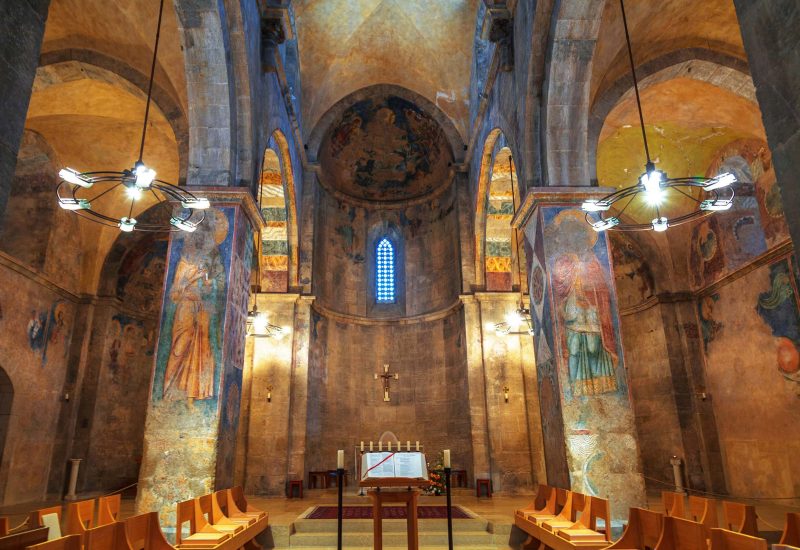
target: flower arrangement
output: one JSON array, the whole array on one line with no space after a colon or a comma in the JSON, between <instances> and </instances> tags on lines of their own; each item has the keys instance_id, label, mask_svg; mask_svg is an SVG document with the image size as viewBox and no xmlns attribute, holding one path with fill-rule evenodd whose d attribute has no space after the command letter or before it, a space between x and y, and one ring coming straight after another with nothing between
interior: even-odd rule
<instances>
[{"instance_id":1,"label":"flower arrangement","mask_svg":"<svg viewBox=\"0 0 800 550\"><path fill-rule=\"evenodd\" d=\"M426 463L429 475L429 484L425 489L425 493L431 495L438 496L446 493L443 460L443 454L439 453L435 461Z\"/></svg>"}]
</instances>

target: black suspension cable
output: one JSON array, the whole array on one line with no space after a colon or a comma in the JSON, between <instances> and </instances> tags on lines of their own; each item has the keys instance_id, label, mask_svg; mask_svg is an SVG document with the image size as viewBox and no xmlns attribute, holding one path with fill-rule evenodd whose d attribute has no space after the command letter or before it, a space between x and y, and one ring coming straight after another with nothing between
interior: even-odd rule
<instances>
[{"instance_id":1,"label":"black suspension cable","mask_svg":"<svg viewBox=\"0 0 800 550\"><path fill-rule=\"evenodd\" d=\"M647 162L647 171L651 170L654 166L651 160L649 150L646 134L641 103L632 50L624 4L624 0L620 0L620 3L628 53L634 87L635 95L640 122L644 146Z\"/></svg>"},{"instance_id":2,"label":"black suspension cable","mask_svg":"<svg viewBox=\"0 0 800 550\"><path fill-rule=\"evenodd\" d=\"M160 38L161 25L163 13L164 0L160 0L160 4L158 21L150 73L143 127L138 162L142 162L149 114L156 63L158 49Z\"/></svg>"}]
</instances>

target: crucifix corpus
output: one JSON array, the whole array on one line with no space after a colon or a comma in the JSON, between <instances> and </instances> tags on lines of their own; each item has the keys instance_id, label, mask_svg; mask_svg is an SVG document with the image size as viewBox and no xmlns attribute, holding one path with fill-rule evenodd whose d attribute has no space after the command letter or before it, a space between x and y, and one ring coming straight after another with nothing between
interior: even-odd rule
<instances>
[{"instance_id":1,"label":"crucifix corpus","mask_svg":"<svg viewBox=\"0 0 800 550\"><path fill-rule=\"evenodd\" d=\"M384 402L390 402L390 379L399 380L399 373L389 373L389 364L383 364L384 370L382 374L374 373L374 379L376 380L380 377L383 381L384 398L383 399Z\"/></svg>"}]
</instances>

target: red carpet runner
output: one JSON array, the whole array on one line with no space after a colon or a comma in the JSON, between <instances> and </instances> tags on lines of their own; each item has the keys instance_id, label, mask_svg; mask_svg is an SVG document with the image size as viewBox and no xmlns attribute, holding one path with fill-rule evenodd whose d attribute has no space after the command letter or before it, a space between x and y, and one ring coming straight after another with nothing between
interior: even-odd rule
<instances>
[{"instance_id":1,"label":"red carpet runner","mask_svg":"<svg viewBox=\"0 0 800 550\"><path fill-rule=\"evenodd\" d=\"M372 519L372 506L343 506L343 519ZM447 510L446 506L418 506L418 519L447 519ZM337 519L338 515L337 506L319 506L312 511L305 519ZM404 506L383 506L383 519L406 519L406 510ZM471 519L459 506L452 506L452 515L453 519Z\"/></svg>"}]
</instances>

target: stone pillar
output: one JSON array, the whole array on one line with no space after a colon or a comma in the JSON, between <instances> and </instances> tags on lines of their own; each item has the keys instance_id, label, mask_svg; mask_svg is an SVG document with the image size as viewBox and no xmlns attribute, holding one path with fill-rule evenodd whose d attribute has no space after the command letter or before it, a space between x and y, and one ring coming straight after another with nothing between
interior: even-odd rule
<instances>
[{"instance_id":1,"label":"stone pillar","mask_svg":"<svg viewBox=\"0 0 800 550\"><path fill-rule=\"evenodd\" d=\"M507 315L517 309L520 297L518 293L483 292L475 294L480 308L483 360L485 376L487 423L491 451L492 479L494 490L508 492L529 492L535 488L535 468L532 460L533 454L530 443L524 375L525 362L522 356L523 340L531 339L529 335L510 334L502 335L496 333L495 324L505 321ZM504 388L508 387L509 398L506 402ZM532 358L528 358L528 368L533 368Z\"/></svg>"},{"instance_id":2,"label":"stone pillar","mask_svg":"<svg viewBox=\"0 0 800 550\"><path fill-rule=\"evenodd\" d=\"M176 503L232 484L240 403L250 276L253 250L253 228L262 222L251 195L242 189L218 190L199 188L198 192L209 197L212 203L205 220L194 233L172 232L168 249L165 286L145 430L143 459L136 505L137 512L158 511L166 531L170 533L174 526Z\"/></svg>"},{"instance_id":3,"label":"stone pillar","mask_svg":"<svg viewBox=\"0 0 800 550\"><path fill-rule=\"evenodd\" d=\"M531 304L548 482L559 486L567 482L573 490L611 499L613 519L624 519L630 506L643 506L646 501L634 418L626 374L609 244L606 235L591 230L578 206L592 191L551 190L529 193L514 223L523 228L532 250L528 263ZM597 196L605 194L601 189L594 192Z\"/></svg>"},{"instance_id":4,"label":"stone pillar","mask_svg":"<svg viewBox=\"0 0 800 550\"><path fill-rule=\"evenodd\" d=\"M800 242L800 173L797 168L800 163L800 32L800 4L795 0L734 0L743 42L748 57L750 70L763 120L781 194L787 223L794 243Z\"/></svg>"},{"instance_id":5,"label":"stone pillar","mask_svg":"<svg viewBox=\"0 0 800 550\"><path fill-rule=\"evenodd\" d=\"M291 368L291 383L290 388L291 396L289 414L289 436L287 476L293 474L304 476L305 471L306 437L308 397L308 378L310 339L312 329L312 311L311 307L314 300L314 296L302 296L296 301L295 308L293 348L293 362Z\"/></svg>"},{"instance_id":6,"label":"stone pillar","mask_svg":"<svg viewBox=\"0 0 800 550\"><path fill-rule=\"evenodd\" d=\"M467 377L473 457L473 479L491 477L491 470L486 405L486 391L485 372L483 358L483 343L480 306L474 296L465 295L460 298L464 306L464 314L466 345L467 371Z\"/></svg>"},{"instance_id":7,"label":"stone pillar","mask_svg":"<svg viewBox=\"0 0 800 550\"><path fill-rule=\"evenodd\" d=\"M300 296L294 294L262 294L257 297L259 311L266 312L269 323L283 328L284 332L278 337L263 338L249 337L253 345L250 412L247 447L245 489L248 494L271 495L283 495L286 478L289 443L289 415L291 410L293 349L295 303Z\"/></svg>"},{"instance_id":8,"label":"stone pillar","mask_svg":"<svg viewBox=\"0 0 800 550\"><path fill-rule=\"evenodd\" d=\"M0 228L2 225L15 169L18 151L23 132L41 47L50 0L15 0L0 2L0 84L0 95L3 99L0 109Z\"/></svg>"}]
</instances>

